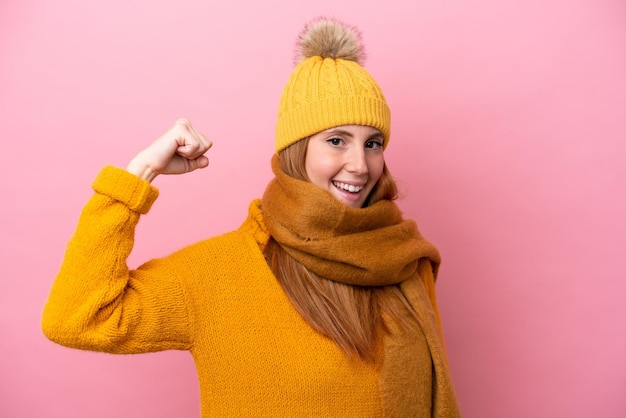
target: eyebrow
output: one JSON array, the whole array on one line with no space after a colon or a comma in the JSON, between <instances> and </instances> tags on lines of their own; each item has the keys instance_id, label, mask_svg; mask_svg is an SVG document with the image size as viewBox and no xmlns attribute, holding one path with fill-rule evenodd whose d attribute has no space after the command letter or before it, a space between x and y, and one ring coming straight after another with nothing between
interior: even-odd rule
<instances>
[{"instance_id":1,"label":"eyebrow","mask_svg":"<svg viewBox=\"0 0 626 418\"><path fill-rule=\"evenodd\" d=\"M324 132L331 134L339 134L351 137L351 139L354 135L350 132L339 128L332 128ZM378 137L382 138L384 136L383 135L380 131L376 130L376 132L369 136L368 139L370 139Z\"/></svg>"}]
</instances>

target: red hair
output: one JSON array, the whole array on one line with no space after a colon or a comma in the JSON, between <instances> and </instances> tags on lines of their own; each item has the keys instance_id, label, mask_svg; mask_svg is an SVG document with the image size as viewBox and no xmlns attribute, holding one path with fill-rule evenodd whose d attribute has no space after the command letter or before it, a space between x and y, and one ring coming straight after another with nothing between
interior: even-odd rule
<instances>
[{"instance_id":1,"label":"red hair","mask_svg":"<svg viewBox=\"0 0 626 418\"><path fill-rule=\"evenodd\" d=\"M398 286L372 287L348 285L318 276L287 254L275 240L270 239L265 249L265 257L277 280L295 308L308 324L323 335L335 342L348 356L356 356L366 361L375 362L378 356L382 335L390 331L383 319L383 311L402 328L414 324L408 322L406 312L410 312L408 318L414 318L414 314L400 290ZM308 181L305 166L306 152L308 145L308 139L304 139L282 150L279 156L282 170L287 174L295 178ZM385 164L381 177L365 202L364 207L383 199L395 200L397 196L397 186Z\"/></svg>"}]
</instances>

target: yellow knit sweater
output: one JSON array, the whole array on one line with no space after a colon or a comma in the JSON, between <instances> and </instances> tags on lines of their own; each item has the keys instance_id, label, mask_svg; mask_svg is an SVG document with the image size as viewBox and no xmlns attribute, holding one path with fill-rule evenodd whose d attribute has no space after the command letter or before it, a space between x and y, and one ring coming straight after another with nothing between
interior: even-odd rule
<instances>
[{"instance_id":1,"label":"yellow knit sweater","mask_svg":"<svg viewBox=\"0 0 626 418\"><path fill-rule=\"evenodd\" d=\"M114 353L138 353L173 349L190 350L196 363L200 385L203 416L258 417L381 417L390 415L385 408L385 397L406 398L417 406L418 416L431 416L433 393L432 363L428 361L414 365L408 378L414 380L393 386L402 393L381 393L380 382L391 376L381 376L380 367L348 359L336 345L310 328L293 308L265 262L262 249L268 238L257 200L251 204L248 218L238 230L194 244L165 258L151 261L131 272L125 262L134 244L134 230L141 214L147 213L158 194L157 189L123 170L108 166L101 171L93 185L96 192L84 208L75 234L69 242L65 258L44 310L42 325L45 335L54 342L70 347ZM419 358L431 358L424 335L413 338L406 349Z\"/></svg>"}]
</instances>

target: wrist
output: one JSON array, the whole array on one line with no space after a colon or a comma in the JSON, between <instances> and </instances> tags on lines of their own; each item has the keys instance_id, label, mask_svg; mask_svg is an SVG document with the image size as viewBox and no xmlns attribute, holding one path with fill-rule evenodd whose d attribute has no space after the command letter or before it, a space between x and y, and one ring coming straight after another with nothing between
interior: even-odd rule
<instances>
[{"instance_id":1,"label":"wrist","mask_svg":"<svg viewBox=\"0 0 626 418\"><path fill-rule=\"evenodd\" d=\"M149 182L152 182L158 175L158 173L152 169L149 165L140 162L133 158L129 164L126 169L130 173L135 175L140 178Z\"/></svg>"}]
</instances>

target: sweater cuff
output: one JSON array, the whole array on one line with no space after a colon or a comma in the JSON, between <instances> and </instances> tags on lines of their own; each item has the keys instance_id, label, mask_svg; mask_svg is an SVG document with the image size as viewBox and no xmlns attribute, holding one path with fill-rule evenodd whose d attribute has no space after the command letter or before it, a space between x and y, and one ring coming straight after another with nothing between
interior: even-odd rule
<instances>
[{"instance_id":1,"label":"sweater cuff","mask_svg":"<svg viewBox=\"0 0 626 418\"><path fill-rule=\"evenodd\" d=\"M112 166L105 166L97 176L92 185L95 192L105 195L126 205L132 210L142 214L147 213L158 196L159 192L157 188L151 185L151 183L136 176L125 170Z\"/></svg>"}]
</instances>

